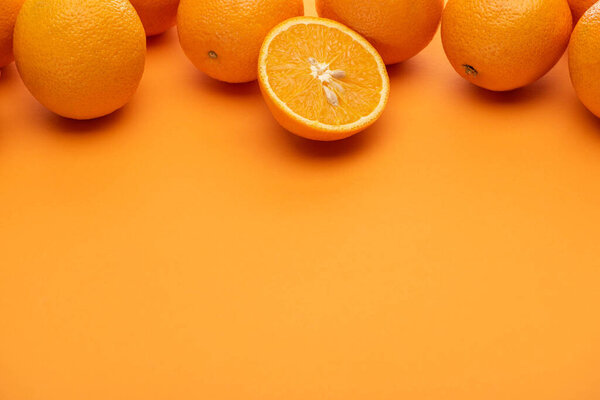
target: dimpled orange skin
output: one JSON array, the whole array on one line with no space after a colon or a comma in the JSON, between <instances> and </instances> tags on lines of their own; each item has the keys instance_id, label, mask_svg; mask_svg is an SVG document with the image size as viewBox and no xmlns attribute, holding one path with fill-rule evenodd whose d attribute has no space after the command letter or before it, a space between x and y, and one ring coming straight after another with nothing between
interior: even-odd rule
<instances>
[{"instance_id":1,"label":"dimpled orange skin","mask_svg":"<svg viewBox=\"0 0 600 400\"><path fill-rule=\"evenodd\" d=\"M573 18L575 22L579 20L586 11L593 5L598 1L596 0L568 0L572 12Z\"/></svg>"},{"instance_id":2,"label":"dimpled orange skin","mask_svg":"<svg viewBox=\"0 0 600 400\"><path fill-rule=\"evenodd\" d=\"M302 0L181 0L178 12L177 21L180 43L186 55L198 69L215 79L231 83L249 82L257 79L258 56L264 39L269 31L279 23L289 18L304 15L304 4Z\"/></svg>"},{"instance_id":3,"label":"dimpled orange skin","mask_svg":"<svg viewBox=\"0 0 600 400\"><path fill-rule=\"evenodd\" d=\"M134 94L143 74L145 61L146 39L142 24L132 5L126 0L26 0L16 22L14 42L15 58L19 72L27 88L45 107L62 116L74 119L91 119L109 114L125 105Z\"/></svg>"},{"instance_id":4,"label":"dimpled orange skin","mask_svg":"<svg viewBox=\"0 0 600 400\"><path fill-rule=\"evenodd\" d=\"M316 6L319 16L340 22L361 34L377 49L386 64L393 64L401 62L413 57L425 48L432 40L438 27L444 5L444 0L373 0L369 1L361 0L316 0Z\"/></svg>"},{"instance_id":5,"label":"dimpled orange skin","mask_svg":"<svg viewBox=\"0 0 600 400\"><path fill-rule=\"evenodd\" d=\"M153 36L163 33L170 28L175 25L179 0L129 0L136 10L142 22L147 36Z\"/></svg>"},{"instance_id":6,"label":"dimpled orange skin","mask_svg":"<svg viewBox=\"0 0 600 400\"><path fill-rule=\"evenodd\" d=\"M569 46L569 68L572 83L578 96L581 101L591 112L600 117L600 71L597 66L600 65L600 42L598 39L600 36L600 3L596 3L580 19L573 32Z\"/></svg>"},{"instance_id":7,"label":"dimpled orange skin","mask_svg":"<svg viewBox=\"0 0 600 400\"><path fill-rule=\"evenodd\" d=\"M572 28L572 16L566 0L449 0L443 12L441 32L444 50L453 67L463 78L480 87L495 91L507 91L528 85L542 77L554 66L566 49Z\"/></svg>"},{"instance_id":8,"label":"dimpled orange skin","mask_svg":"<svg viewBox=\"0 0 600 400\"><path fill-rule=\"evenodd\" d=\"M13 32L18 13L24 0L0 0L0 69L13 61Z\"/></svg>"},{"instance_id":9,"label":"dimpled orange skin","mask_svg":"<svg viewBox=\"0 0 600 400\"><path fill-rule=\"evenodd\" d=\"M599 0L568 0L571 7L571 11L573 14L573 21L577 22L587 10Z\"/></svg>"}]
</instances>

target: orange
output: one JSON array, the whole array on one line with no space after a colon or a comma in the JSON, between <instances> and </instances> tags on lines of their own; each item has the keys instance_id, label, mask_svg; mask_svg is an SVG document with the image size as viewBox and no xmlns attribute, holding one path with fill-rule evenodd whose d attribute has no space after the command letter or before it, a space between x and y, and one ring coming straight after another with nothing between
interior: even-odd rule
<instances>
[{"instance_id":1,"label":"orange","mask_svg":"<svg viewBox=\"0 0 600 400\"><path fill-rule=\"evenodd\" d=\"M62 116L77 119L88 119L106 115L118 109L128 102L136 90L144 71L146 43L143 27L132 5L126 0L26 0L16 22L14 41L15 58L19 72L27 88L45 107Z\"/></svg>"},{"instance_id":2,"label":"orange","mask_svg":"<svg viewBox=\"0 0 600 400\"><path fill-rule=\"evenodd\" d=\"M181 0L178 12L178 29L181 46L187 56L197 68L213 78L227 82L235 83L253 81L257 76L257 61L261 45L266 35L274 26L288 18L305 14L303 0L263 0L259 1L237 0Z\"/></svg>"},{"instance_id":3,"label":"orange","mask_svg":"<svg viewBox=\"0 0 600 400\"><path fill-rule=\"evenodd\" d=\"M600 42L598 39L600 36L600 3L595 3L581 18L574 29L569 46L569 68L572 83L580 100L591 112L600 117L600 72L597 67L600 63Z\"/></svg>"},{"instance_id":4,"label":"orange","mask_svg":"<svg viewBox=\"0 0 600 400\"><path fill-rule=\"evenodd\" d=\"M170 28L175 25L179 0L129 0L136 10L142 22L147 36L151 36L163 33Z\"/></svg>"},{"instance_id":5,"label":"orange","mask_svg":"<svg viewBox=\"0 0 600 400\"><path fill-rule=\"evenodd\" d=\"M444 0L317 0L316 5L318 14L322 17L329 18L340 22L355 30L369 40L378 51L386 64L392 64L404 61L416 55L430 43L438 27L444 4Z\"/></svg>"},{"instance_id":6,"label":"orange","mask_svg":"<svg viewBox=\"0 0 600 400\"><path fill-rule=\"evenodd\" d=\"M496 91L512 90L532 83L542 77L554 66L566 49L572 26L572 17L566 0L449 0L443 13L441 33L445 52L454 69L464 78L477 86Z\"/></svg>"},{"instance_id":7,"label":"orange","mask_svg":"<svg viewBox=\"0 0 600 400\"><path fill-rule=\"evenodd\" d=\"M16 19L20 8L24 0L0 0L0 69L13 61L13 32Z\"/></svg>"},{"instance_id":8,"label":"orange","mask_svg":"<svg viewBox=\"0 0 600 400\"><path fill-rule=\"evenodd\" d=\"M269 108L277 121L286 129L305 138L324 141L343 139L363 130L373 124L381 115L387 102L389 93L389 81L384 62L371 44L360 35L341 24L331 20L311 17L298 17L287 20L273 29L268 35L260 51L259 64L259 81L261 90Z\"/></svg>"},{"instance_id":9,"label":"orange","mask_svg":"<svg viewBox=\"0 0 600 400\"><path fill-rule=\"evenodd\" d=\"M593 5L598 1L596 0L568 0L570 6L572 11L574 21L578 21L585 12Z\"/></svg>"}]
</instances>

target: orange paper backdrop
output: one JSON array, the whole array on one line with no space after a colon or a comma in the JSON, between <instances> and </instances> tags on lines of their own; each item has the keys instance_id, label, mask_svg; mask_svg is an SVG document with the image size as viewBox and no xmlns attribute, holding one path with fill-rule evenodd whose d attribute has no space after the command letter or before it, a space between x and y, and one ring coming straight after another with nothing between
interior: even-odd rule
<instances>
[{"instance_id":1,"label":"orange paper backdrop","mask_svg":"<svg viewBox=\"0 0 600 400\"><path fill-rule=\"evenodd\" d=\"M392 94L385 115L371 130L339 143L314 143L289 135L272 120L255 83L239 85L218 84L195 70L179 48L175 29L149 41L146 74L133 101L121 111L97 121L77 122L58 118L40 106L23 87L13 63L0 79L0 400L142 400L161 399L260 400L596 400L600 398L600 249L600 122L579 104L569 82L566 58L539 83L512 93L496 94L482 91L461 80L444 57L439 34L425 51L408 63L390 68Z\"/></svg>"}]
</instances>

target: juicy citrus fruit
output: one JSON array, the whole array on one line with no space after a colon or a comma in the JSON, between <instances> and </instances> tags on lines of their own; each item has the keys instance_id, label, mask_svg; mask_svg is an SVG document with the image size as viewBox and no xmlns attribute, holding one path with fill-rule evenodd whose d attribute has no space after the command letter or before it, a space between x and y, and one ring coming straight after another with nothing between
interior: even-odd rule
<instances>
[{"instance_id":1,"label":"juicy citrus fruit","mask_svg":"<svg viewBox=\"0 0 600 400\"><path fill-rule=\"evenodd\" d=\"M568 0L573 16L574 21L578 21L585 12L593 5L598 1L596 0Z\"/></svg>"},{"instance_id":2,"label":"juicy citrus fruit","mask_svg":"<svg viewBox=\"0 0 600 400\"><path fill-rule=\"evenodd\" d=\"M142 22L147 36L151 36L161 34L170 28L175 25L179 0L129 0L136 10Z\"/></svg>"},{"instance_id":3,"label":"juicy citrus fruit","mask_svg":"<svg viewBox=\"0 0 600 400\"><path fill-rule=\"evenodd\" d=\"M378 51L386 64L392 64L404 61L416 55L430 43L438 27L445 0L317 0L316 7L319 15L342 23L364 36Z\"/></svg>"},{"instance_id":4,"label":"juicy citrus fruit","mask_svg":"<svg viewBox=\"0 0 600 400\"><path fill-rule=\"evenodd\" d=\"M24 0L0 0L0 68L1 68L9 64L13 59L13 32L16 19L20 8Z\"/></svg>"},{"instance_id":5,"label":"juicy citrus fruit","mask_svg":"<svg viewBox=\"0 0 600 400\"><path fill-rule=\"evenodd\" d=\"M581 18L575 28L572 35L569 47L569 66L572 83L580 100L591 112L600 117L600 69L597 68L600 63L600 42L598 39L600 36L600 3L597 3L588 10Z\"/></svg>"},{"instance_id":6,"label":"juicy citrus fruit","mask_svg":"<svg viewBox=\"0 0 600 400\"><path fill-rule=\"evenodd\" d=\"M461 76L474 84L487 89L498 91L512 90L532 83L542 77L554 66L566 49L572 28L572 17L566 0L449 0L443 13L441 33L444 49L451 64Z\"/></svg>"},{"instance_id":7,"label":"juicy citrus fruit","mask_svg":"<svg viewBox=\"0 0 600 400\"><path fill-rule=\"evenodd\" d=\"M46 107L57 114L74 119L89 119L109 114L127 103L136 90L143 73L145 61L146 39L141 21L128 0L26 0L17 19L14 36L14 51L18 70L25 84L32 94Z\"/></svg>"},{"instance_id":8,"label":"juicy citrus fruit","mask_svg":"<svg viewBox=\"0 0 600 400\"><path fill-rule=\"evenodd\" d=\"M260 51L259 64L259 83L266 102L277 121L289 131L309 139L328 141L345 138L365 129L376 121L384 110L389 94L389 81L385 65L376 50L362 36L339 23L325 19L309 17L296 17L288 20L275 27L268 35Z\"/></svg>"},{"instance_id":9,"label":"juicy citrus fruit","mask_svg":"<svg viewBox=\"0 0 600 400\"><path fill-rule=\"evenodd\" d=\"M177 17L178 29L181 46L188 57L199 70L216 79L233 83L253 81L257 76L257 61L261 45L266 35L274 26L288 18L305 14L303 0L263 0L259 1L237 0L181 0Z\"/></svg>"}]
</instances>

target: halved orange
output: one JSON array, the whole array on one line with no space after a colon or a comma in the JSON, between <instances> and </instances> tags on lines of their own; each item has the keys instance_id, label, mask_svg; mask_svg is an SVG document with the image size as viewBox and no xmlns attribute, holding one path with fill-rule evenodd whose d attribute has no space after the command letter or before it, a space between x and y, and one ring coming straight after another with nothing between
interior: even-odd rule
<instances>
[{"instance_id":1,"label":"halved orange","mask_svg":"<svg viewBox=\"0 0 600 400\"><path fill-rule=\"evenodd\" d=\"M337 22L326 19L311 17L295 17L278 24L267 36L260 51L258 73L261 90L269 108L277 121L286 129L300 136L313 140L330 141L346 138L369 127L380 117L387 103L389 92L389 80L385 66L380 56L370 43L357 33Z\"/></svg>"}]
</instances>

